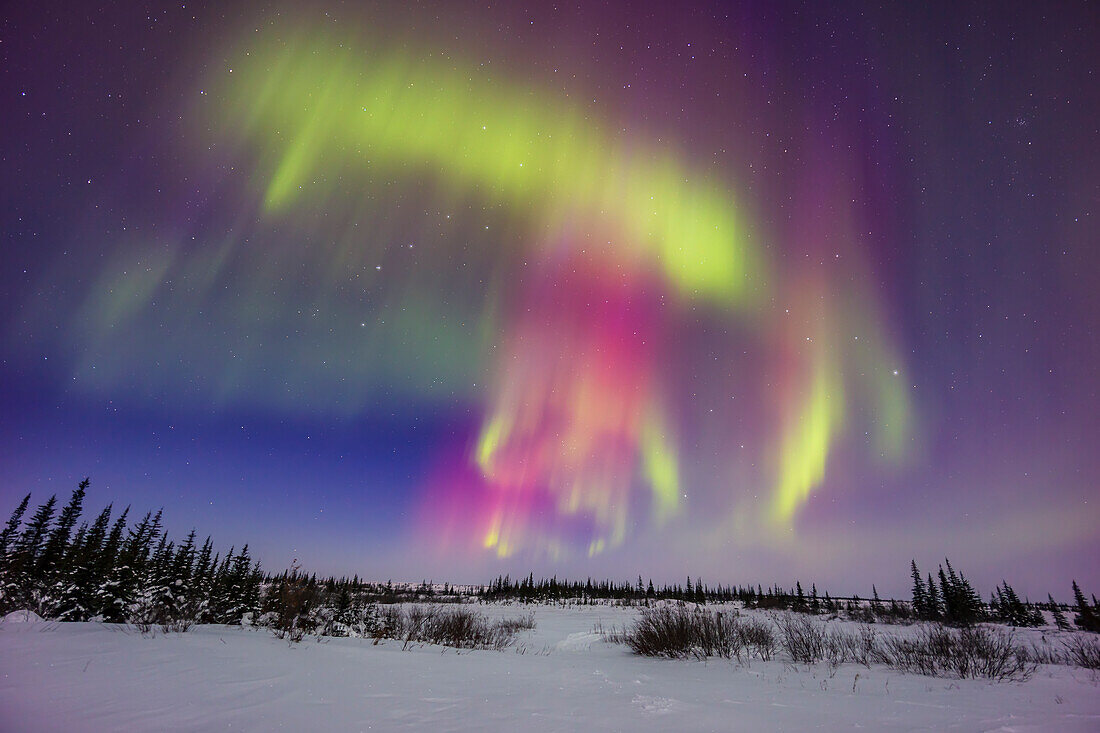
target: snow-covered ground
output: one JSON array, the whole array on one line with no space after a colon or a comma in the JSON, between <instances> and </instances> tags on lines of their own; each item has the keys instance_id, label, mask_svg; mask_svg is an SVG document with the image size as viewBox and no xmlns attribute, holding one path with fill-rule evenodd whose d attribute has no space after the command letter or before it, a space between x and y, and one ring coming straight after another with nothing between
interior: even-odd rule
<instances>
[{"instance_id":1,"label":"snow-covered ground","mask_svg":"<svg viewBox=\"0 0 1100 733\"><path fill-rule=\"evenodd\" d=\"M264 630L206 625L182 634L143 636L133 630L94 623L56 623L10 619L0 625L0 731L271 731L366 731L409 730L448 731L788 731L861 729L880 731L1100 731L1100 682L1095 673L1076 668L1044 666L1025 683L995 683L904 675L883 667L795 667L782 661L744 665L724 660L682 661L634 657L624 646L603 642L593 628L628 625L636 611L609 607L481 606L493 616L536 614L536 629L521 633L517 646L506 651L464 651L428 646L403 651L399 642L358 639L310 639L293 646Z\"/></svg>"}]
</instances>

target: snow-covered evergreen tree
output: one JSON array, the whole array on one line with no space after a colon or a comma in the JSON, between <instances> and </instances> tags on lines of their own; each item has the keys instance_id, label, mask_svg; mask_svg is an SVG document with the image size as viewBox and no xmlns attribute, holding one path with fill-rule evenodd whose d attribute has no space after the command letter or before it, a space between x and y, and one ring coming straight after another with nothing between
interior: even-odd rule
<instances>
[{"instance_id":1,"label":"snow-covered evergreen tree","mask_svg":"<svg viewBox=\"0 0 1100 733\"><path fill-rule=\"evenodd\" d=\"M0 613L6 613L15 608L13 596L17 589L13 574L13 564L15 556L15 542L18 538L18 530L22 523L22 519L32 494L28 493L13 512L0 535Z\"/></svg>"},{"instance_id":2,"label":"snow-covered evergreen tree","mask_svg":"<svg viewBox=\"0 0 1100 733\"><path fill-rule=\"evenodd\" d=\"M41 557L56 506L56 495L53 495L37 509L15 544L12 560L9 567L8 594L13 608L26 608L35 610L38 606L43 578L40 574L39 558Z\"/></svg>"},{"instance_id":3,"label":"snow-covered evergreen tree","mask_svg":"<svg viewBox=\"0 0 1100 733\"><path fill-rule=\"evenodd\" d=\"M124 601L121 592L120 568L122 540L130 507L127 507L114 523L94 563L92 576L94 587L91 593L90 614L110 621L112 615L120 619L123 615Z\"/></svg>"}]
</instances>

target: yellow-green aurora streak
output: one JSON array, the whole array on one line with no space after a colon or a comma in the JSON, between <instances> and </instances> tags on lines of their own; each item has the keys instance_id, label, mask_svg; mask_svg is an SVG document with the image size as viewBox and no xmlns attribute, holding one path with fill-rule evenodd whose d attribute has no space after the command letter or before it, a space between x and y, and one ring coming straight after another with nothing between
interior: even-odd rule
<instances>
[{"instance_id":1,"label":"yellow-green aurora streak","mask_svg":"<svg viewBox=\"0 0 1100 733\"><path fill-rule=\"evenodd\" d=\"M694 175L673 153L611 134L575 105L516 86L460 71L438 59L413 58L410 54L359 53L324 42L307 46L292 43L273 51L250 50L233 64L232 85L225 91L237 120L249 120L249 134L264 138L273 159L272 174L263 198L269 212L288 206L325 169L358 157L375 175L429 175L457 195L474 189L484 200L520 208L548 227L563 221L598 222L620 233L612 256L632 260L640 258L660 271L681 297L728 306L745 306L763 294L766 277L762 260L728 190L717 182Z\"/></svg>"},{"instance_id":2,"label":"yellow-green aurora streak","mask_svg":"<svg viewBox=\"0 0 1100 733\"><path fill-rule=\"evenodd\" d=\"M521 248L553 239L548 233L576 227L612 232L600 257L631 270L657 273L681 304L704 303L718 313L752 315L776 297L763 249L755 243L748 220L726 186L708 176L700 176L673 151L612 132L581 106L527 87L489 77L437 56L373 48L363 52L322 38L268 45L255 44L237 54L221 95L227 102L226 116L269 173L262 190L263 209L271 216L356 188L400 178L431 180L445 198L471 197L521 213L530 229L529 236L512 244ZM823 344L803 363L795 412L783 423L768 520L787 523L824 477L829 453L847 419L847 381L870 360L881 373L886 346L857 358L858 365L833 345ZM652 491L654 514L660 524L676 513L681 493L678 448L665 439L662 414L650 413L638 430L639 469ZM907 433L908 411L906 396L880 375L866 391L875 408L889 413L878 442L898 451ZM512 434L506 413L487 414L471 460L487 474L497 448ZM498 516L485 541L494 546L505 531ZM861 316L848 304L840 315Z\"/></svg>"}]
</instances>

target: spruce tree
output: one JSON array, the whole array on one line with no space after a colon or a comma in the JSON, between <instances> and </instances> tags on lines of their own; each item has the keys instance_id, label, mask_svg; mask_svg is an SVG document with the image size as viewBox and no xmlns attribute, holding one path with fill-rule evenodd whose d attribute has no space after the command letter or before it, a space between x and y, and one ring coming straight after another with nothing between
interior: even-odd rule
<instances>
[{"instance_id":1,"label":"spruce tree","mask_svg":"<svg viewBox=\"0 0 1100 733\"><path fill-rule=\"evenodd\" d=\"M984 609L980 596L970 583L968 579L960 571L959 576L959 594L962 604L962 623L966 625L971 625L980 621L984 618ZM1016 598L1014 592L1012 597ZM1017 597L1016 601L1019 602Z\"/></svg>"},{"instance_id":2,"label":"spruce tree","mask_svg":"<svg viewBox=\"0 0 1100 733\"><path fill-rule=\"evenodd\" d=\"M334 596L330 623L320 630L323 635L340 636L349 636L355 623L356 611L348 583L341 583Z\"/></svg>"},{"instance_id":3,"label":"spruce tree","mask_svg":"<svg viewBox=\"0 0 1100 733\"><path fill-rule=\"evenodd\" d=\"M1008 585L1006 581L1002 580L1002 586L996 589L996 593L991 604L991 609L997 619L1011 626L1025 627L1042 624L1041 616L1037 624L1034 615L1028 605L1021 601L1012 587Z\"/></svg>"},{"instance_id":4,"label":"spruce tree","mask_svg":"<svg viewBox=\"0 0 1100 733\"><path fill-rule=\"evenodd\" d=\"M96 567L106 534L112 505L108 504L96 518L87 532L80 530L68 549L65 565L67 569L67 577L61 590L58 617L64 620L84 621L92 616L95 602Z\"/></svg>"},{"instance_id":5,"label":"spruce tree","mask_svg":"<svg viewBox=\"0 0 1100 733\"><path fill-rule=\"evenodd\" d=\"M154 538L159 538L162 513L159 511L154 515L149 511L137 525L131 529L120 551L114 581L110 589L112 600L103 610L105 620L109 622L127 622L133 620L141 609L141 602L150 600L142 595L148 590L150 557Z\"/></svg>"},{"instance_id":6,"label":"spruce tree","mask_svg":"<svg viewBox=\"0 0 1100 733\"><path fill-rule=\"evenodd\" d=\"M259 587L262 577L258 577L258 572L253 570L248 550L247 543L233 561L232 565L228 570L226 593L227 605L223 623L235 625L240 625L245 614L254 614L259 606Z\"/></svg>"},{"instance_id":7,"label":"spruce tree","mask_svg":"<svg viewBox=\"0 0 1100 733\"><path fill-rule=\"evenodd\" d=\"M89 528L86 522L78 527L67 547L63 557L57 564L53 573L47 594L50 600L47 616L69 621L82 621L87 619L87 609L81 602L78 581L80 561L84 554Z\"/></svg>"},{"instance_id":8,"label":"spruce tree","mask_svg":"<svg viewBox=\"0 0 1100 733\"><path fill-rule=\"evenodd\" d=\"M130 507L128 505L114 523L95 562L93 576L97 585L93 591L93 597L90 609L91 615L103 617L107 621L123 621L123 598L120 590L122 583L121 556L123 536Z\"/></svg>"},{"instance_id":9,"label":"spruce tree","mask_svg":"<svg viewBox=\"0 0 1100 733\"><path fill-rule=\"evenodd\" d=\"M210 597L212 588L213 572L217 561L212 558L213 551L211 538L208 536L198 554L195 564L192 581L194 597L196 601L196 623L209 623L210 617Z\"/></svg>"},{"instance_id":10,"label":"spruce tree","mask_svg":"<svg viewBox=\"0 0 1100 733\"><path fill-rule=\"evenodd\" d=\"M934 621L942 619L943 615L943 602L935 581L930 572L927 577L926 620L930 620Z\"/></svg>"},{"instance_id":11,"label":"spruce tree","mask_svg":"<svg viewBox=\"0 0 1100 733\"><path fill-rule=\"evenodd\" d=\"M876 619L885 615L885 609L877 592L877 587L873 584L872 588L873 592L872 600L870 606L870 611Z\"/></svg>"},{"instance_id":12,"label":"spruce tree","mask_svg":"<svg viewBox=\"0 0 1100 733\"><path fill-rule=\"evenodd\" d=\"M44 577L48 577L59 571L59 565L68 545L71 532L82 510L82 504L85 493L90 481L86 476L79 484L78 488L74 491L70 500L62 510L52 531L48 537L39 560L40 574Z\"/></svg>"},{"instance_id":13,"label":"spruce tree","mask_svg":"<svg viewBox=\"0 0 1100 733\"><path fill-rule=\"evenodd\" d=\"M195 553L194 542L196 534L194 528L175 553L166 559L165 588L162 605L165 618L179 630L186 630L195 620L198 613L199 601L193 588L193 569Z\"/></svg>"},{"instance_id":14,"label":"spruce tree","mask_svg":"<svg viewBox=\"0 0 1100 733\"><path fill-rule=\"evenodd\" d=\"M31 495L29 492L23 499L13 512L4 529L0 534L0 569L3 569L6 565L8 550L16 536L18 529L21 524L23 515L28 505Z\"/></svg>"},{"instance_id":15,"label":"spruce tree","mask_svg":"<svg viewBox=\"0 0 1100 733\"><path fill-rule=\"evenodd\" d=\"M911 562L911 576L913 581L912 590L912 605L914 613L918 619L927 620L930 616L928 605L928 597L925 585L923 581L914 559Z\"/></svg>"},{"instance_id":16,"label":"spruce tree","mask_svg":"<svg viewBox=\"0 0 1100 733\"><path fill-rule=\"evenodd\" d=\"M18 586L13 572L15 563L15 540L31 495L28 493L20 503L12 514L0 535L0 614L6 613L16 607L12 597L17 591Z\"/></svg>"},{"instance_id":17,"label":"spruce tree","mask_svg":"<svg viewBox=\"0 0 1100 733\"><path fill-rule=\"evenodd\" d=\"M161 532L156 546L151 555L138 565L131 614L133 622L143 626L167 623L173 611L174 604L168 580L171 559L174 549L174 543L169 542L167 532Z\"/></svg>"},{"instance_id":18,"label":"spruce tree","mask_svg":"<svg viewBox=\"0 0 1100 733\"><path fill-rule=\"evenodd\" d=\"M939 583L943 608L943 620L949 624L956 624L958 620L959 605L957 595L956 580L952 580L951 576L946 574L942 565L940 565L938 571ZM950 574L953 575L953 569Z\"/></svg>"},{"instance_id":19,"label":"spruce tree","mask_svg":"<svg viewBox=\"0 0 1100 733\"><path fill-rule=\"evenodd\" d=\"M86 477L80 483L67 504L63 507L52 530L46 539L38 564L36 574L39 579L39 597L36 604L39 613L44 617L56 617L66 596L71 595L71 569L65 561L73 559L69 554L71 534L81 513L83 500L90 480ZM77 542L82 544L86 531L86 525Z\"/></svg>"},{"instance_id":20,"label":"spruce tree","mask_svg":"<svg viewBox=\"0 0 1100 733\"><path fill-rule=\"evenodd\" d=\"M38 560L42 553L43 547L56 506L55 494L37 509L15 544L7 582L6 595L13 608L28 608L34 610L39 608L37 601L40 596L43 578L38 574Z\"/></svg>"},{"instance_id":21,"label":"spruce tree","mask_svg":"<svg viewBox=\"0 0 1100 733\"><path fill-rule=\"evenodd\" d=\"M808 609L804 593L800 581L796 581L795 597L792 607L793 612L806 613Z\"/></svg>"},{"instance_id":22,"label":"spruce tree","mask_svg":"<svg viewBox=\"0 0 1100 733\"><path fill-rule=\"evenodd\" d=\"M968 626L981 619L982 611L982 603L976 592L965 577L955 571L946 557L945 562L947 569L946 574L943 565L939 567L940 588L942 595L944 622L959 626Z\"/></svg>"},{"instance_id":23,"label":"spruce tree","mask_svg":"<svg viewBox=\"0 0 1100 733\"><path fill-rule=\"evenodd\" d=\"M230 567L234 560L235 547L231 547L220 563L215 562L216 568L213 578L211 600L211 610L215 623L229 623L230 607L231 602L230 595Z\"/></svg>"},{"instance_id":24,"label":"spruce tree","mask_svg":"<svg viewBox=\"0 0 1100 733\"><path fill-rule=\"evenodd\" d=\"M1074 595L1076 610L1075 624L1079 629L1091 632L1100 632L1100 618L1085 598L1083 593L1074 579L1072 585Z\"/></svg>"},{"instance_id":25,"label":"spruce tree","mask_svg":"<svg viewBox=\"0 0 1100 733\"><path fill-rule=\"evenodd\" d=\"M1033 627L1040 627L1045 625L1045 619L1038 604L1032 604L1029 599L1025 599L1025 605L1029 608L1031 613L1029 623Z\"/></svg>"},{"instance_id":26,"label":"spruce tree","mask_svg":"<svg viewBox=\"0 0 1100 733\"><path fill-rule=\"evenodd\" d=\"M56 496L52 495L47 502L39 507L28 523L16 544L15 549L22 570L29 574L34 570L38 557L42 554L43 546L56 505Z\"/></svg>"}]
</instances>

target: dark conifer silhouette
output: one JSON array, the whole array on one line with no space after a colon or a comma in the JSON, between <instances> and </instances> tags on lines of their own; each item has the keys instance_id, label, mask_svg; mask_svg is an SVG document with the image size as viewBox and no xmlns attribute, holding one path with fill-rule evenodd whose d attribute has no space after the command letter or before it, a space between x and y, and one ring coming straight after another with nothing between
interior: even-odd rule
<instances>
[{"instance_id":1,"label":"dark conifer silhouette","mask_svg":"<svg viewBox=\"0 0 1100 733\"><path fill-rule=\"evenodd\" d=\"M912 606L914 614L919 619L928 621L931 617L928 594L919 570L914 559L911 561L912 593Z\"/></svg>"},{"instance_id":2,"label":"dark conifer silhouette","mask_svg":"<svg viewBox=\"0 0 1100 733\"><path fill-rule=\"evenodd\" d=\"M1076 580L1072 580L1072 586L1075 603L1075 608L1076 612L1075 621L1077 628L1087 631L1100 633L1100 616L1095 608L1090 606Z\"/></svg>"},{"instance_id":3,"label":"dark conifer silhouette","mask_svg":"<svg viewBox=\"0 0 1100 733\"><path fill-rule=\"evenodd\" d=\"M807 614L846 614L851 620L898 623L912 618L967 627L986 618L1015 626L1042 625L1039 607L1020 597L1005 580L995 589L987 607L966 578L948 560L924 580L914 560L910 564L913 602L883 601L874 583L869 604L855 595L846 599L820 593L813 582L808 597L799 580L793 588L709 585L688 575L685 584L656 585L639 575L635 581L535 579L532 572L516 581L504 574L485 586L453 587L424 580L416 584L368 583L356 578L319 578L296 567L277 576L266 575L251 557L248 544L220 555L208 536L199 548L195 529L178 541L163 530L162 511L146 513L136 524L128 525L129 507L113 520L110 503L89 523L79 521L89 483L85 478L59 513L53 495L24 522L32 496L23 497L0 532L0 614L23 607L46 617L71 621L98 619L110 623L134 623L141 628L186 631L193 623L256 624L270 626L295 639L306 633L359 636L380 634L402 614L380 613L377 606L412 601L450 602L511 600L526 603L581 603L650 604L668 600L680 606L739 601L746 608L789 610ZM1100 610L1073 581L1077 628L1100 631ZM1048 593L1049 607L1059 629L1071 628L1062 611Z\"/></svg>"},{"instance_id":4,"label":"dark conifer silhouette","mask_svg":"<svg viewBox=\"0 0 1100 733\"><path fill-rule=\"evenodd\" d=\"M1048 593L1048 601L1056 627L1060 630L1067 631L1071 629L1071 627L1060 607L1054 600L1052 596Z\"/></svg>"}]
</instances>

